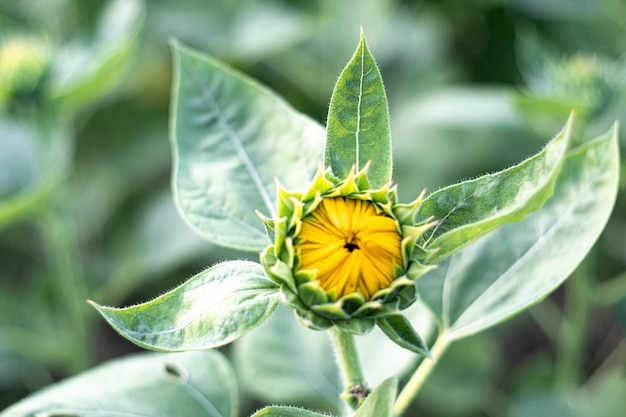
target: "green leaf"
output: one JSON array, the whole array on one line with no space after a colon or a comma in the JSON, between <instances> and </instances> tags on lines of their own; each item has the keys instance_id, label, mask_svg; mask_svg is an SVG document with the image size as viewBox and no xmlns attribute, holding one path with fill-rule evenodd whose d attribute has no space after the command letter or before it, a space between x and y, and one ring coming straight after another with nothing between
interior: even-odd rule
<instances>
[{"instance_id":1,"label":"green leaf","mask_svg":"<svg viewBox=\"0 0 626 417\"><path fill-rule=\"evenodd\" d=\"M264 325L262 331L249 333L235 344L234 362L243 391L267 403L288 403L333 410L339 410L338 395L341 391L332 350L327 334L307 328L298 323L291 309L281 306Z\"/></svg>"},{"instance_id":2,"label":"green leaf","mask_svg":"<svg viewBox=\"0 0 626 417\"><path fill-rule=\"evenodd\" d=\"M235 378L229 363L219 352L208 351L170 354L140 353L111 361L35 393L0 413L1 417L23 417L36 415L42 417L94 417L103 415L125 417L166 415L172 417L236 417L238 413L238 392Z\"/></svg>"},{"instance_id":3,"label":"green leaf","mask_svg":"<svg viewBox=\"0 0 626 417\"><path fill-rule=\"evenodd\" d=\"M533 211L541 207L552 194L555 181L561 167L570 139L572 120L571 118L562 131L540 152L515 166L499 172L443 188L429 195L424 201L420 210L418 221L424 221L430 217L441 222L430 236L429 248L439 248L427 262L437 263L478 239L505 224L519 221Z\"/></svg>"},{"instance_id":4,"label":"green leaf","mask_svg":"<svg viewBox=\"0 0 626 417\"><path fill-rule=\"evenodd\" d=\"M397 378L389 378L383 382L369 395L358 409L354 416L355 417L369 417L373 416L380 417L393 417L393 408L397 393Z\"/></svg>"},{"instance_id":5,"label":"green leaf","mask_svg":"<svg viewBox=\"0 0 626 417\"><path fill-rule=\"evenodd\" d=\"M346 178L353 167L358 171L364 168L369 161L370 165L367 176L372 188L382 187L391 180L392 165L391 137L388 104L380 72L366 45L364 34L362 32L360 42L355 53L340 75L332 94L328 116L324 159L326 167L331 167L334 175L340 178Z\"/></svg>"},{"instance_id":6,"label":"green leaf","mask_svg":"<svg viewBox=\"0 0 626 417\"><path fill-rule=\"evenodd\" d=\"M420 391L419 396L419 404L424 414L429 415L433 414L448 417L459 417L478 416L483 414L483 410L493 401L493 392L484 389L487 385L492 387L505 361L504 352L499 345L501 334L493 332L484 334L479 337L469 338L452 343L441 353L436 358L437 364ZM454 397L454 401L449 400Z\"/></svg>"},{"instance_id":7,"label":"green leaf","mask_svg":"<svg viewBox=\"0 0 626 417\"><path fill-rule=\"evenodd\" d=\"M198 274L177 288L149 302L125 308L104 307L91 302L112 327L129 340L145 348L163 351L174 351L208 349L226 344L236 339L264 322L277 306L279 298L278 287L264 275L263 268L257 263L246 261L231 261L219 264Z\"/></svg>"},{"instance_id":8,"label":"green leaf","mask_svg":"<svg viewBox=\"0 0 626 417\"><path fill-rule=\"evenodd\" d=\"M593 375L583 386L578 386L554 392L548 392L536 390L529 390L515 399L510 416L515 417L550 417L554 416L565 417L612 417L621 415L626 407L626 398L624 394L626 390L626 375L623 370L623 364L617 363L607 370L601 370Z\"/></svg>"},{"instance_id":9,"label":"green leaf","mask_svg":"<svg viewBox=\"0 0 626 417\"><path fill-rule=\"evenodd\" d=\"M439 268L417 282L423 299L436 314L451 338L458 339L479 332L504 320L544 298L567 278L586 255L602 231L610 215L616 196L618 183L619 161L617 126L604 135L569 152L555 186L554 194L544 206L518 223L506 225L456 254L441 264Z\"/></svg>"},{"instance_id":10,"label":"green leaf","mask_svg":"<svg viewBox=\"0 0 626 417\"><path fill-rule=\"evenodd\" d=\"M49 94L52 99L74 108L84 106L98 99L109 92L120 80L126 68L133 56L145 16L145 5L142 0L116 0L109 3L98 23L97 30L90 39L82 39L64 46L57 52L51 69Z\"/></svg>"},{"instance_id":11,"label":"green leaf","mask_svg":"<svg viewBox=\"0 0 626 417\"><path fill-rule=\"evenodd\" d=\"M415 363L420 357L390 340L379 328L375 327L371 332L364 336L355 338L366 380L371 386L376 386L391 375L402 377L414 369ZM401 313L409 320L418 333L426 340L430 340L436 331L437 327L436 319L423 303L419 300Z\"/></svg>"},{"instance_id":12,"label":"green leaf","mask_svg":"<svg viewBox=\"0 0 626 417\"><path fill-rule=\"evenodd\" d=\"M425 356L432 357L427 346L420 336L413 328L408 320L402 314L395 314L393 315L388 315L377 319L377 323L379 327L385 334L389 338L398 345L415 353Z\"/></svg>"},{"instance_id":13,"label":"green leaf","mask_svg":"<svg viewBox=\"0 0 626 417\"><path fill-rule=\"evenodd\" d=\"M258 411L250 417L332 417L327 414L322 414L314 412L304 409L295 407L285 406L269 406Z\"/></svg>"},{"instance_id":14,"label":"green leaf","mask_svg":"<svg viewBox=\"0 0 626 417\"><path fill-rule=\"evenodd\" d=\"M268 243L265 230L254 210L259 210L271 216L275 214L276 177L286 188L301 189L312 179L323 149L323 130L317 123L294 110L279 98L256 82L215 60L174 44L174 72L173 102L171 114L172 144L174 159L173 183L175 200L185 220L201 235L219 245L250 251L261 251Z\"/></svg>"},{"instance_id":15,"label":"green leaf","mask_svg":"<svg viewBox=\"0 0 626 417\"><path fill-rule=\"evenodd\" d=\"M72 139L69 126L63 119L57 120L53 118L40 117L36 118L0 118L0 173L0 228L21 220L46 207L48 199L65 179L71 167Z\"/></svg>"}]
</instances>

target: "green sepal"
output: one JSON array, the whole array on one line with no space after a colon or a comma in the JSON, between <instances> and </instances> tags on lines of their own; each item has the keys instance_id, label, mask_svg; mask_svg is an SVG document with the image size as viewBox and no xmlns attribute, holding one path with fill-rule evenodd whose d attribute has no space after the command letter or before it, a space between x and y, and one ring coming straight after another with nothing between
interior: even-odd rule
<instances>
[{"instance_id":1,"label":"green sepal","mask_svg":"<svg viewBox=\"0 0 626 417\"><path fill-rule=\"evenodd\" d=\"M351 315L357 310L366 302L364 298L360 293L356 292L351 294L346 295L341 298L342 304L342 309Z\"/></svg>"},{"instance_id":2,"label":"green sepal","mask_svg":"<svg viewBox=\"0 0 626 417\"><path fill-rule=\"evenodd\" d=\"M283 283L293 291L296 292L296 284L293 276L292 269L286 263L282 261L277 259L273 266L269 268L270 275L274 278L279 280Z\"/></svg>"},{"instance_id":3,"label":"green sepal","mask_svg":"<svg viewBox=\"0 0 626 417\"><path fill-rule=\"evenodd\" d=\"M299 231L297 225L302 221L300 220L303 216L304 204L298 200L292 197L290 200L293 206L293 213L290 219L288 226L289 229L296 228L295 234L297 235Z\"/></svg>"},{"instance_id":4,"label":"green sepal","mask_svg":"<svg viewBox=\"0 0 626 417\"><path fill-rule=\"evenodd\" d=\"M287 226L288 218L286 217L281 217L274 220L274 254L276 258L280 258L280 253L288 230Z\"/></svg>"},{"instance_id":5,"label":"green sepal","mask_svg":"<svg viewBox=\"0 0 626 417\"><path fill-rule=\"evenodd\" d=\"M409 321L401 314L394 314L381 317L376 320L378 326L393 342L402 347L420 355L428 357L432 359L432 356L427 346L423 340L411 325Z\"/></svg>"},{"instance_id":6,"label":"green sepal","mask_svg":"<svg viewBox=\"0 0 626 417\"><path fill-rule=\"evenodd\" d=\"M314 271L306 270L298 270L295 274L295 279L297 284L300 285L304 283L309 282L315 281L315 273Z\"/></svg>"},{"instance_id":7,"label":"green sepal","mask_svg":"<svg viewBox=\"0 0 626 417\"><path fill-rule=\"evenodd\" d=\"M300 323L309 328L316 330L324 330L329 328L333 325L332 321L310 311L306 311L294 310L296 317Z\"/></svg>"},{"instance_id":8,"label":"green sepal","mask_svg":"<svg viewBox=\"0 0 626 417\"><path fill-rule=\"evenodd\" d=\"M277 217L301 218L302 216L303 203L301 202L302 196L301 194L287 191L280 187L278 183L278 192Z\"/></svg>"},{"instance_id":9,"label":"green sepal","mask_svg":"<svg viewBox=\"0 0 626 417\"><path fill-rule=\"evenodd\" d=\"M272 218L267 217L257 210L255 210L255 212L259 218L260 218L263 223L265 232L267 236L269 241L272 242L274 239L275 234L274 231L274 222Z\"/></svg>"},{"instance_id":10,"label":"green sepal","mask_svg":"<svg viewBox=\"0 0 626 417\"><path fill-rule=\"evenodd\" d=\"M289 289L286 285L282 285L280 288L283 299L283 303L291 307L296 311L299 311L304 313L309 312L308 306L306 306L298 295Z\"/></svg>"},{"instance_id":11,"label":"green sepal","mask_svg":"<svg viewBox=\"0 0 626 417\"><path fill-rule=\"evenodd\" d=\"M266 227L272 229L274 228L274 220L271 218L266 216L261 212L259 210L255 210L255 214L259 217Z\"/></svg>"},{"instance_id":12,"label":"green sepal","mask_svg":"<svg viewBox=\"0 0 626 417\"><path fill-rule=\"evenodd\" d=\"M291 237L286 237L284 243L283 247L280 253L280 260L284 262L293 270L295 262L295 252L293 242Z\"/></svg>"},{"instance_id":13,"label":"green sepal","mask_svg":"<svg viewBox=\"0 0 626 417\"><path fill-rule=\"evenodd\" d=\"M314 199L318 196L327 193L333 189L335 185L334 182L329 179L330 175L330 169L325 170L320 166L308 190L302 197L302 201L309 201Z\"/></svg>"},{"instance_id":14,"label":"green sepal","mask_svg":"<svg viewBox=\"0 0 626 417\"><path fill-rule=\"evenodd\" d=\"M285 234L275 238L275 244L261 254L261 262L272 279L282 286L284 301L296 310L301 321L311 328L326 328L333 324L354 333L362 333L370 330L376 318L391 314L396 314L413 303L417 297L415 282L422 274L431 270L434 266L425 266L419 261L426 258L433 252L422 247L424 233L438 223L432 222L414 223L423 194L408 205L396 205L397 188L389 182L377 189L371 189L367 173L369 164L358 172L352 168L345 179L341 180L334 177L329 169L319 169L308 190L301 194L279 189L278 194L278 212L281 216L273 220L274 234ZM377 291L367 302L360 293L349 294L338 299L334 291L324 291L316 281L316 270L300 270L299 240L298 235L303 219L316 209L323 198L343 197L373 202L376 212L387 215L396 220L398 230L403 236L402 247L403 265L394 265L394 279L389 287ZM355 325L356 319L365 321ZM402 221L397 218L396 213L401 217Z\"/></svg>"},{"instance_id":15,"label":"green sepal","mask_svg":"<svg viewBox=\"0 0 626 417\"><path fill-rule=\"evenodd\" d=\"M396 296L399 302L398 306L399 310L403 310L407 308L413 304L418 298L418 293L416 285L411 285L405 287L398 292Z\"/></svg>"},{"instance_id":16,"label":"green sepal","mask_svg":"<svg viewBox=\"0 0 626 417\"><path fill-rule=\"evenodd\" d=\"M357 181L354 168L349 173L345 180L340 183L333 192L328 194L327 197L340 196L345 196L353 194L357 194L361 190Z\"/></svg>"},{"instance_id":17,"label":"green sepal","mask_svg":"<svg viewBox=\"0 0 626 417\"><path fill-rule=\"evenodd\" d=\"M388 184L381 188L376 190L372 190L366 194L371 201L376 201L379 205L383 207L387 205L391 202L395 202L395 198L394 193L395 195L396 186L391 187L391 183Z\"/></svg>"},{"instance_id":18,"label":"green sepal","mask_svg":"<svg viewBox=\"0 0 626 417\"><path fill-rule=\"evenodd\" d=\"M334 303L329 303L317 305L312 305L311 310L320 315L331 320L345 320L350 319L351 316L343 310L343 304L342 299Z\"/></svg>"},{"instance_id":19,"label":"green sepal","mask_svg":"<svg viewBox=\"0 0 626 417\"><path fill-rule=\"evenodd\" d=\"M422 237L424 233L439 223L435 222L431 222L418 226L414 226L402 225L402 234L403 238L401 244L404 262L405 263L404 267L406 268L410 259L412 258L415 247L418 240Z\"/></svg>"},{"instance_id":20,"label":"green sepal","mask_svg":"<svg viewBox=\"0 0 626 417\"><path fill-rule=\"evenodd\" d=\"M321 288L317 282L311 281L305 283L298 286L298 293L303 303L310 306L315 305L328 303L328 297L325 291Z\"/></svg>"},{"instance_id":21,"label":"green sepal","mask_svg":"<svg viewBox=\"0 0 626 417\"><path fill-rule=\"evenodd\" d=\"M361 307L352 313L353 317L360 317L364 316L371 317L375 318L382 315L389 314L397 312L398 306L397 299L393 302L388 303L384 303L377 301L369 301L360 306Z\"/></svg>"},{"instance_id":22,"label":"green sepal","mask_svg":"<svg viewBox=\"0 0 626 417\"><path fill-rule=\"evenodd\" d=\"M421 206L421 204L426 193L426 189L424 189L416 199L412 202L408 204L398 204L393 207L393 212L394 216L401 224L410 225L414 225Z\"/></svg>"},{"instance_id":23,"label":"green sepal","mask_svg":"<svg viewBox=\"0 0 626 417\"><path fill-rule=\"evenodd\" d=\"M367 317L363 317L359 318L353 318L349 320L344 320L334 321L334 325L338 328L354 334L365 334L370 332L373 328L375 324L375 319Z\"/></svg>"},{"instance_id":24,"label":"green sepal","mask_svg":"<svg viewBox=\"0 0 626 417\"><path fill-rule=\"evenodd\" d=\"M436 269L438 265L425 265L415 260L411 260L408 268L406 273L406 277L411 280L415 281L430 271Z\"/></svg>"}]
</instances>

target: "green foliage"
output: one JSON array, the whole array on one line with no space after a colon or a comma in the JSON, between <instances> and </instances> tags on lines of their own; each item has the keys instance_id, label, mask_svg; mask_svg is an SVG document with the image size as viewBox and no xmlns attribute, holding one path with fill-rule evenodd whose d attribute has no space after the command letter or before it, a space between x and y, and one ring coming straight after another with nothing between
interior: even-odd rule
<instances>
[{"instance_id":1,"label":"green foliage","mask_svg":"<svg viewBox=\"0 0 626 417\"><path fill-rule=\"evenodd\" d=\"M92 36L87 39L76 39L73 43L66 45L55 54L50 70L49 93L51 100L64 106L75 109L91 104L94 100L103 96L112 88L118 84L136 48L139 34L143 24L145 12L145 5L143 0L115 0L110 3L100 18Z\"/></svg>"},{"instance_id":2,"label":"green foliage","mask_svg":"<svg viewBox=\"0 0 626 417\"><path fill-rule=\"evenodd\" d=\"M354 415L354 417L380 416L381 417L393 417L393 404L397 390L397 379L391 378L382 383L367 397ZM322 414L299 408L294 407L276 406L270 406L259 411L250 417L320 417L329 416L326 414Z\"/></svg>"},{"instance_id":3,"label":"green foliage","mask_svg":"<svg viewBox=\"0 0 626 417\"><path fill-rule=\"evenodd\" d=\"M209 349L229 343L263 322L277 308L278 296L275 284L267 278L259 264L246 261L231 261L216 265L198 274L177 288L149 302L121 309L93 305L108 322L123 336L143 347L161 351L175 351Z\"/></svg>"},{"instance_id":4,"label":"green foliage","mask_svg":"<svg viewBox=\"0 0 626 417\"><path fill-rule=\"evenodd\" d=\"M116 415L120 416L153 415L213 417L238 417L237 385L230 363L218 352L207 351L170 354L145 353L132 355L112 361L66 380L54 386L33 395L0 413L1 417L14 417L31 415L46 416L87 416Z\"/></svg>"},{"instance_id":5,"label":"green foliage","mask_svg":"<svg viewBox=\"0 0 626 417\"><path fill-rule=\"evenodd\" d=\"M506 319L541 300L568 277L589 250L605 226L616 198L619 164L617 141L617 129L613 128L604 135L570 151L556 182L554 195L543 207L520 222L505 226L480 240L442 263L438 269L419 282L423 299L434 311L451 338L461 338L478 332Z\"/></svg>"},{"instance_id":6,"label":"green foliage","mask_svg":"<svg viewBox=\"0 0 626 417\"><path fill-rule=\"evenodd\" d=\"M355 168L357 172L362 170L369 162L368 179L372 188L381 188L391 180L392 164L391 139L388 104L380 72L373 57L367 47L364 34L362 32L360 42L355 53L339 77L331 98L326 130L326 146L324 154L325 167L331 167L334 175L341 179L348 177L350 170Z\"/></svg>"},{"instance_id":7,"label":"green foliage","mask_svg":"<svg viewBox=\"0 0 626 417\"><path fill-rule=\"evenodd\" d=\"M0 163L3 169L0 175L0 229L17 222L30 215L35 211L44 209L51 195L65 179L68 174L70 162L68 156L71 145L69 128L63 121L45 120L32 121L27 118L20 120L0 119L0 145L7 151L0 153Z\"/></svg>"},{"instance_id":8,"label":"green foliage","mask_svg":"<svg viewBox=\"0 0 626 417\"><path fill-rule=\"evenodd\" d=\"M437 263L486 234L508 223L519 221L531 212L541 207L551 195L555 180L559 172L570 141L572 119L565 128L539 153L514 167L492 174L446 187L431 194L425 199L419 214L422 219L435 219L440 222L430 237L429 246L436 249L429 262Z\"/></svg>"},{"instance_id":9,"label":"green foliage","mask_svg":"<svg viewBox=\"0 0 626 417\"><path fill-rule=\"evenodd\" d=\"M389 378L381 383L365 400L354 415L355 417L379 416L384 417L393 417L393 407L397 392L398 381L394 378Z\"/></svg>"},{"instance_id":10,"label":"green foliage","mask_svg":"<svg viewBox=\"0 0 626 417\"><path fill-rule=\"evenodd\" d=\"M288 403L330 410L335 412L340 409L337 394L340 390L337 373L333 362L328 360L333 354L328 337L320 332L314 332L296 322L293 314L287 307L280 307L260 330L245 335L235 346L233 362L241 382L241 387L246 393L267 403ZM264 381L260 385L257 381Z\"/></svg>"},{"instance_id":11,"label":"green foliage","mask_svg":"<svg viewBox=\"0 0 626 417\"><path fill-rule=\"evenodd\" d=\"M418 354L426 356L431 356L427 346L418 333L413 328L408 320L403 316L399 314L386 316L377 319L377 323L379 327L385 334L388 337L400 346Z\"/></svg>"},{"instance_id":12,"label":"green foliage","mask_svg":"<svg viewBox=\"0 0 626 417\"><path fill-rule=\"evenodd\" d=\"M328 414L322 414L299 408L287 406L269 406L253 414L251 417L328 417Z\"/></svg>"},{"instance_id":13,"label":"green foliage","mask_svg":"<svg viewBox=\"0 0 626 417\"><path fill-rule=\"evenodd\" d=\"M263 226L256 215L255 209L272 216L275 212L276 177L288 188L300 188L309 181L318 162L323 140L322 128L307 117L293 110L283 101L257 83L214 60L174 44L175 69L171 127L174 158L174 198L183 216L192 227L203 236L216 244L251 251L261 251L268 243Z\"/></svg>"},{"instance_id":14,"label":"green foliage","mask_svg":"<svg viewBox=\"0 0 626 417\"><path fill-rule=\"evenodd\" d=\"M324 122L332 87L363 26L368 34L355 53L371 66L372 93L392 112L354 111L355 96L345 95L367 85L356 60L347 66L330 101L334 111L341 100L353 108L334 120L362 123L375 118L382 133L366 147L331 145L344 167L385 160L356 157L377 148L376 158L390 152L389 118L392 122L394 151L393 180L403 201L454 182L428 199L448 189L452 205L500 175L488 194L511 197L506 171L539 181L501 208L490 198L473 199L475 220L443 223L429 242L443 248L430 259L441 265L418 282L421 298L402 313L438 359L431 375L433 362L393 343L388 337L417 341L412 333L385 335L378 326L355 340L366 383L373 388L392 375L411 382L410 370L422 375L423 391L407 410L407 416L615 416L624 409L623 331L626 291L625 201L615 197L618 158L616 129L595 140L611 123L626 116L623 49L625 6L621 1L524 0L515 2L377 2L323 0L315 3L249 0L226 2L32 0L27 2L0 0L0 311L0 410L36 389L132 347L104 332L98 315L83 301L88 297L111 305L131 305L179 284L181 278L225 259L257 258L255 252L267 244L266 231L253 210L272 216L276 179L292 191L302 190L319 162L336 169L326 158L322 127L299 112ZM316 416L340 413L337 395L342 389L326 333L306 330L281 306L264 325L227 347L242 386L241 399L225 359L210 352L140 356L110 363L44 390L0 415L91 415L83 406L97 404L125 414L218 415L195 401L207 397L222 416L250 415L266 404L295 404L307 410L280 405L262 408L257 415ZM176 175L193 163L184 176L186 197L175 202L186 221L212 243L204 242L178 218L166 177L171 163L166 139L171 65L166 42L172 37L218 58L209 58L175 44L175 74L181 81L172 98L171 133ZM236 332L221 336L210 330L204 339L209 346L242 335L269 314L278 301L271 283L261 291L253 283L265 283L262 270L245 261L253 281L232 280L234 288L250 288L254 313ZM157 325L182 318L185 299L201 309L193 293L178 287L170 305L145 302ZM533 153L561 127L573 108L576 114L565 149L551 142L552 158L540 153L524 162L538 171L503 169ZM388 415L397 389L386 382L364 402L359 414ZM211 92L223 117L207 121L206 89ZM390 158L371 179L382 184L391 178ZM103 309L127 324L137 309ZM290 106L251 78L261 79L294 106ZM232 317L232 306L216 313L219 321ZM574 275L554 297L549 295L574 270ZM615 200L616 208L603 235L599 236ZM385 76L385 91L370 52ZM508 325L485 329L514 316ZM239 148L224 131L240 138ZM258 170L256 184L249 173Z\"/></svg>"}]
</instances>

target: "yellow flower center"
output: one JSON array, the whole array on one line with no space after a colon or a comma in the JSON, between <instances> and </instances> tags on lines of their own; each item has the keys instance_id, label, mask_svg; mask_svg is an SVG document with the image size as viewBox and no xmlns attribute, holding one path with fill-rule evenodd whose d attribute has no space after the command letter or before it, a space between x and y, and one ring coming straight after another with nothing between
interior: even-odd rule
<instances>
[{"instance_id":1,"label":"yellow flower center","mask_svg":"<svg viewBox=\"0 0 626 417\"><path fill-rule=\"evenodd\" d=\"M316 281L327 292L334 292L338 298L358 291L367 301L378 291L389 286L394 278L394 264L402 266L401 243L402 237L398 231L395 220L383 213L377 213L374 204L370 201L365 201L341 197L323 199L319 206L307 217L303 219L301 231L297 236L298 240L297 247L301 255L300 270L316 270Z\"/></svg>"}]
</instances>

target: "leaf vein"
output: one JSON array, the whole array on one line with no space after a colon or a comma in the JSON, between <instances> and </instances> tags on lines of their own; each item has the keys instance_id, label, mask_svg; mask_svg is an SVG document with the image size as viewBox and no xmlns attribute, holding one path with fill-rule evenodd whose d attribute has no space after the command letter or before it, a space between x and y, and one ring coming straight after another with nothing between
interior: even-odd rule
<instances>
[{"instance_id":1,"label":"leaf vein","mask_svg":"<svg viewBox=\"0 0 626 417\"><path fill-rule=\"evenodd\" d=\"M533 245L532 245L512 264L487 288L472 302L456 320L456 322L460 321L467 312L475 305L480 305L482 299L483 299L495 288L501 286L508 276L509 276L525 264L530 257L540 249L548 241L549 237L553 235L558 231L559 227L576 207L577 205L578 198L573 200L567 208L546 231L546 232L539 236ZM484 317L484 318L476 321L471 324L475 325L491 318L489 317ZM513 311L518 307L514 306L512 307Z\"/></svg>"},{"instance_id":2,"label":"leaf vein","mask_svg":"<svg viewBox=\"0 0 626 417\"><path fill-rule=\"evenodd\" d=\"M215 97L212 89L206 84L201 76L195 71L190 71L190 75L199 88L200 96L208 107L214 112L219 123L226 133L239 158L243 164L256 187L266 207L272 216L275 216L275 209L272 200L259 172L256 168L245 147L241 138L234 127L232 127Z\"/></svg>"}]
</instances>

